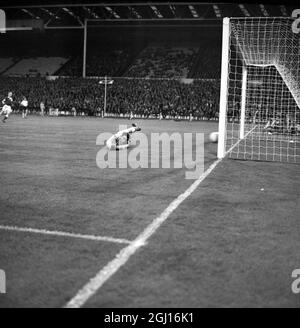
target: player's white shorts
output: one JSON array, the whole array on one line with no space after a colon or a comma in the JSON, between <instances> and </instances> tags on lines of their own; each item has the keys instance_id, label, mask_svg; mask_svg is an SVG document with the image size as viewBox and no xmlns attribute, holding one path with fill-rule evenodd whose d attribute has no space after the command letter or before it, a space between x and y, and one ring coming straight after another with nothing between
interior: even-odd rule
<instances>
[{"instance_id":1,"label":"player's white shorts","mask_svg":"<svg viewBox=\"0 0 300 328\"><path fill-rule=\"evenodd\" d=\"M113 136L107 140L106 144L109 149L112 149L115 145L115 137Z\"/></svg>"},{"instance_id":2,"label":"player's white shorts","mask_svg":"<svg viewBox=\"0 0 300 328\"><path fill-rule=\"evenodd\" d=\"M24 107L28 107L28 101L26 100L22 100L21 105Z\"/></svg>"},{"instance_id":3,"label":"player's white shorts","mask_svg":"<svg viewBox=\"0 0 300 328\"><path fill-rule=\"evenodd\" d=\"M106 144L109 149L113 150L120 150L128 148L130 144L130 142L126 142L127 140L127 136L119 136L118 137L119 133L117 133L107 140ZM127 143L124 143L125 142Z\"/></svg>"},{"instance_id":4,"label":"player's white shorts","mask_svg":"<svg viewBox=\"0 0 300 328\"><path fill-rule=\"evenodd\" d=\"M128 148L130 145L131 140L130 139L130 134L136 132L134 131L139 131L140 129L137 130L136 126L123 130L120 131L115 134L107 140L106 144L109 149L114 149L119 150Z\"/></svg>"},{"instance_id":5,"label":"player's white shorts","mask_svg":"<svg viewBox=\"0 0 300 328\"><path fill-rule=\"evenodd\" d=\"M12 113L12 111L11 106L7 105L4 105L2 108L2 113L5 113L3 114L8 115Z\"/></svg>"}]
</instances>

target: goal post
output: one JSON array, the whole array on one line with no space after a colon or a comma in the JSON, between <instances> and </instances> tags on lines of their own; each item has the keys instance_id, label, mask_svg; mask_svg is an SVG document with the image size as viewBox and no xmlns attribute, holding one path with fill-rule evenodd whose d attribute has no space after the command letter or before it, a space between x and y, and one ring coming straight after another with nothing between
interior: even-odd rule
<instances>
[{"instance_id":1,"label":"goal post","mask_svg":"<svg viewBox=\"0 0 300 328\"><path fill-rule=\"evenodd\" d=\"M230 20L226 16L223 20L222 46L222 54L221 77L220 100L219 125L218 151L218 158L222 158L225 156L226 126L227 100L228 98L228 79L229 57L230 31Z\"/></svg>"},{"instance_id":2,"label":"goal post","mask_svg":"<svg viewBox=\"0 0 300 328\"><path fill-rule=\"evenodd\" d=\"M286 17L246 17L242 18L223 18L222 60L219 119L219 131L218 158L228 157L238 159L276 161L300 163L300 33L294 33L292 27L294 19Z\"/></svg>"},{"instance_id":3,"label":"goal post","mask_svg":"<svg viewBox=\"0 0 300 328\"><path fill-rule=\"evenodd\" d=\"M242 81L241 100L241 109L239 133L240 133L239 137L240 139L244 139L245 135L245 121L246 115L245 117L246 107L246 99L247 81L247 69L246 65L244 65L242 71Z\"/></svg>"}]
</instances>

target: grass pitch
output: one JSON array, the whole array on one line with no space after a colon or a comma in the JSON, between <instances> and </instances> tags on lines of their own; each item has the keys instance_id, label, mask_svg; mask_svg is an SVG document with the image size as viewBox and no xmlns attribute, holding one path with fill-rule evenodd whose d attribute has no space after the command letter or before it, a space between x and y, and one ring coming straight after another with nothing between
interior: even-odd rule
<instances>
[{"instance_id":1,"label":"grass pitch","mask_svg":"<svg viewBox=\"0 0 300 328\"><path fill-rule=\"evenodd\" d=\"M216 168L189 198L183 202L142 248L86 302L85 306L98 307L148 307L267 306L299 306L299 296L291 292L291 271L300 267L299 194L300 190L299 165L289 164L224 160ZM26 121L13 115L8 123L0 125L0 225L65 232L76 234L108 237L130 241L134 239L181 193L191 185L192 180L185 180L185 169L99 169L96 164L96 155L99 148L96 144L97 135L102 132L115 132L120 124L132 124L127 120L84 118L49 118L29 117ZM0 294L0 307L62 307L126 245L106 240L92 240L47 234L0 229L0 268L6 271L7 281L7 294ZM203 132L208 140L209 132L217 130L217 123L137 120L146 134L153 132ZM216 160L216 144L206 142L205 147L205 168Z\"/></svg>"}]
</instances>

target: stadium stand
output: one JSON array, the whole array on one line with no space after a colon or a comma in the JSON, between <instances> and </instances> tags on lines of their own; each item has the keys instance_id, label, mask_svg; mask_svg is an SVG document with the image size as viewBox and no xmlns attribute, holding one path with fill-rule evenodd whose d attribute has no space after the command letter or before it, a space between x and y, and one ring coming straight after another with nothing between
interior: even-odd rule
<instances>
[{"instance_id":1,"label":"stadium stand","mask_svg":"<svg viewBox=\"0 0 300 328\"><path fill-rule=\"evenodd\" d=\"M100 47L98 48L94 48L93 51L90 51L87 57L87 63L86 68L88 76L122 76L122 71L132 56L130 49L125 47L121 48L115 47L116 48L106 47Z\"/></svg>"},{"instance_id":2,"label":"stadium stand","mask_svg":"<svg viewBox=\"0 0 300 328\"><path fill-rule=\"evenodd\" d=\"M145 48L132 64L128 71L123 75L131 77L147 77L151 78L156 77L187 77L195 59L197 51L197 47L182 47L150 45Z\"/></svg>"},{"instance_id":3,"label":"stadium stand","mask_svg":"<svg viewBox=\"0 0 300 328\"><path fill-rule=\"evenodd\" d=\"M116 81L114 85L110 86L108 96L108 106L107 113L127 114L131 112L143 117L159 116L161 113L163 117L177 118L177 116L186 117L190 115L199 118L215 118L217 114L219 85L217 81L209 81L195 80L189 84L182 83L182 80L156 79L120 79L120 81Z\"/></svg>"},{"instance_id":4,"label":"stadium stand","mask_svg":"<svg viewBox=\"0 0 300 328\"><path fill-rule=\"evenodd\" d=\"M72 58L63 65L56 71L54 75L63 76L79 77L82 76L82 72L83 60L82 56L79 56L79 55Z\"/></svg>"},{"instance_id":5,"label":"stadium stand","mask_svg":"<svg viewBox=\"0 0 300 328\"><path fill-rule=\"evenodd\" d=\"M160 113L165 117L175 118L178 116L182 116L186 117L190 115L200 119L203 118L211 119L216 117L218 110L218 105L219 81L213 80L209 81L199 80L195 80L188 84L183 83L181 80L159 79L130 79L120 78L114 80L113 84L108 86L107 97L107 113L119 115L127 115L131 114L143 117L157 117ZM29 108L35 111L39 111L40 102L44 102L48 111L51 108L57 108L61 111L68 112L75 108L78 113L82 112L86 115L96 115L104 108L104 89L103 85L99 85L97 79L70 78L59 78L53 81L42 78L22 78L2 77L0 81L1 96L3 99L9 90L14 90L16 98L20 100L23 94L29 99Z\"/></svg>"},{"instance_id":6,"label":"stadium stand","mask_svg":"<svg viewBox=\"0 0 300 328\"><path fill-rule=\"evenodd\" d=\"M22 76L26 75L33 76L38 76L51 75L57 71L61 66L65 64L68 60L67 58L59 57L37 57L35 58L27 58L21 60L6 71L3 75L8 76Z\"/></svg>"},{"instance_id":7,"label":"stadium stand","mask_svg":"<svg viewBox=\"0 0 300 328\"><path fill-rule=\"evenodd\" d=\"M10 67L15 64L16 60L16 59L11 57L7 57L5 58L0 58L0 74L7 70Z\"/></svg>"},{"instance_id":8,"label":"stadium stand","mask_svg":"<svg viewBox=\"0 0 300 328\"><path fill-rule=\"evenodd\" d=\"M121 47L102 46L101 44L97 46L89 47L86 62L86 72L87 76L122 76L137 55L140 51L140 47L133 49L125 46ZM65 76L82 76L82 66L83 61L82 56L77 56L72 59L57 72L56 71L56 75Z\"/></svg>"},{"instance_id":9,"label":"stadium stand","mask_svg":"<svg viewBox=\"0 0 300 328\"><path fill-rule=\"evenodd\" d=\"M194 65L190 72L189 77L196 78L220 78L221 62L221 43L219 39L212 38L208 40L202 40L198 51L196 60L194 61Z\"/></svg>"},{"instance_id":10,"label":"stadium stand","mask_svg":"<svg viewBox=\"0 0 300 328\"><path fill-rule=\"evenodd\" d=\"M110 115L138 115L142 117L157 117L161 115L166 118L187 117L191 115L196 118L216 118L219 95L219 80L200 80L219 78L220 54L212 55L210 50L215 48L215 43L221 44L220 34L216 32L207 34L203 29L179 28L162 28L159 34L155 28L132 29L132 28L113 29L107 27L103 28L88 29L86 68L87 77L113 76L114 84L108 86L106 111ZM73 108L78 112L87 115L98 115L104 109L104 86L98 84L98 79L83 79L83 39L81 30L49 30L42 33L17 33L5 35L3 47L0 51L0 65L3 69L0 81L0 96L4 97L9 90L13 91L18 102L24 94L28 99L30 111L39 111L41 102L45 103L46 111L53 107L61 112L71 112ZM181 78L196 78L189 84L182 83ZM51 75L60 76L57 80L51 80ZM218 39L216 43L212 35L216 34Z\"/></svg>"}]
</instances>

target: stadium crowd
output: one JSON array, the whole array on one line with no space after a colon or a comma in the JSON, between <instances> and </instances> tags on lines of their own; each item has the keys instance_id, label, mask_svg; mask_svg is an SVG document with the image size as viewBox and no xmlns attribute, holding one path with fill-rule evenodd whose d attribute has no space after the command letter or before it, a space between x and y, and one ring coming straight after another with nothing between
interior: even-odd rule
<instances>
[{"instance_id":1,"label":"stadium crowd","mask_svg":"<svg viewBox=\"0 0 300 328\"><path fill-rule=\"evenodd\" d=\"M128 61L131 56L131 50L124 47L119 49L117 48L110 48L96 49L87 56L86 70L88 76L122 76L122 70Z\"/></svg>"},{"instance_id":2,"label":"stadium crowd","mask_svg":"<svg viewBox=\"0 0 300 328\"><path fill-rule=\"evenodd\" d=\"M125 76L134 77L167 77L171 78L182 77L187 77L190 69L196 56L197 51L197 47L178 47L156 46L149 46L144 49L132 64Z\"/></svg>"},{"instance_id":3,"label":"stadium crowd","mask_svg":"<svg viewBox=\"0 0 300 328\"><path fill-rule=\"evenodd\" d=\"M86 60L86 72L87 76L121 76L129 60L133 56L133 52L126 48L120 49L109 49L105 48L103 49L97 49L88 52ZM56 73L60 76L82 76L82 72L83 60L82 56L76 56L69 61L65 66Z\"/></svg>"},{"instance_id":4,"label":"stadium crowd","mask_svg":"<svg viewBox=\"0 0 300 328\"><path fill-rule=\"evenodd\" d=\"M221 75L221 47L220 42L217 38L213 43L212 40L207 41L203 41L199 50L195 65L194 66L194 70L191 75L194 78L219 78Z\"/></svg>"},{"instance_id":5,"label":"stadium crowd","mask_svg":"<svg viewBox=\"0 0 300 328\"><path fill-rule=\"evenodd\" d=\"M206 78L215 78L220 76L220 55L211 46L205 43L199 48L195 46L185 47L149 46L140 51L140 49L132 49L128 47L120 48L89 49L86 61L86 72L87 76L116 76L152 78L176 78L183 77ZM72 59L59 70L56 75L65 76L82 76L82 56L77 56Z\"/></svg>"},{"instance_id":6,"label":"stadium crowd","mask_svg":"<svg viewBox=\"0 0 300 328\"><path fill-rule=\"evenodd\" d=\"M218 103L218 82L214 81L209 81L197 80L189 84L184 83L179 80L153 79L120 79L115 86L111 86L108 98L107 112L122 114L131 112L138 115L146 117L162 115L164 117L191 116L202 118L212 118L216 116Z\"/></svg>"},{"instance_id":7,"label":"stadium crowd","mask_svg":"<svg viewBox=\"0 0 300 328\"><path fill-rule=\"evenodd\" d=\"M113 84L109 84L107 88L107 103L106 112L110 114L125 115L136 114L144 117L157 116L162 115L164 117L192 116L199 119L204 118L210 119L215 118L218 112L219 90L219 81L215 80L194 80L184 84L182 80L152 79L129 79L121 78L114 80ZM21 100L22 96L26 96L29 102L29 110L39 112L41 102L45 103L45 108L46 114L51 108L60 110L58 111L83 113L91 116L100 114L104 107L104 85L99 83L99 79L65 78L59 78L53 81L42 78L20 78L2 77L0 80L0 87L2 100L5 97L8 91L13 91L16 102ZM14 109L18 109L17 103Z\"/></svg>"}]
</instances>

